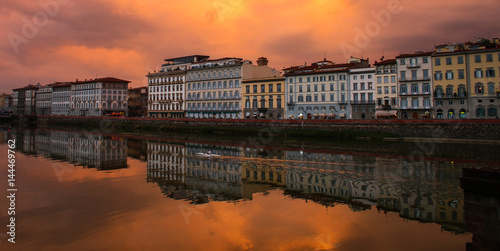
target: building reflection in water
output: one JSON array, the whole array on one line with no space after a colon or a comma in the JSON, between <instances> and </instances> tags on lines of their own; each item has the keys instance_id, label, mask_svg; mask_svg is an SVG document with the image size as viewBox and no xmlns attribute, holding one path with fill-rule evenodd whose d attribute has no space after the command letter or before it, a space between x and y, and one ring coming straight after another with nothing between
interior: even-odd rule
<instances>
[{"instance_id":1,"label":"building reflection in water","mask_svg":"<svg viewBox=\"0 0 500 251\"><path fill-rule=\"evenodd\" d=\"M16 148L25 154L41 156L99 170L113 170L127 167L127 155L134 158L147 162L147 182L157 184L166 196L178 200L185 200L195 204L207 203L211 201L237 201L252 200L254 193L264 193L273 189L283 189L285 195L318 203L327 207L333 207L340 203L348 205L354 211L376 209L382 213L395 212L405 219L423 222L434 222L440 224L443 231L450 231L458 234L466 231L464 216L464 196L459 186L459 179L462 174L460 166L436 161L411 161L403 156L391 158L364 155L360 152L323 152L289 148L261 149L224 144L196 143L196 141L176 141L144 140L140 138L109 137L64 131L38 130L18 130L10 133L10 137L17 140ZM222 157L205 158L197 154L209 151Z\"/></svg>"},{"instance_id":2,"label":"building reflection in water","mask_svg":"<svg viewBox=\"0 0 500 251\"><path fill-rule=\"evenodd\" d=\"M59 161L63 161L86 168L94 168L101 171L127 168L127 139L120 137L106 137L102 135L75 132L44 130L26 130L17 130L12 133L12 138L16 140L16 149L27 155L35 155Z\"/></svg>"},{"instance_id":3,"label":"building reflection in water","mask_svg":"<svg viewBox=\"0 0 500 251\"><path fill-rule=\"evenodd\" d=\"M464 190L465 202L465 221L471 233L473 234L472 243L467 243L466 251L493 250L500 250L500 169L497 167L488 167L486 168L465 168L461 180L461 186Z\"/></svg>"}]
</instances>

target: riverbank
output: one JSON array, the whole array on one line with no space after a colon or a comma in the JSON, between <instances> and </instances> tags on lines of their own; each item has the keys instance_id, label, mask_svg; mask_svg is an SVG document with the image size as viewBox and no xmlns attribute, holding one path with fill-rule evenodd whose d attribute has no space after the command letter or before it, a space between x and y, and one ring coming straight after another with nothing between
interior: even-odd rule
<instances>
[{"instance_id":1,"label":"riverbank","mask_svg":"<svg viewBox=\"0 0 500 251\"><path fill-rule=\"evenodd\" d=\"M500 119L428 120L259 120L237 119L178 119L103 117L73 117L51 116L38 116L36 117L24 117L19 120L28 120L35 124L49 127L60 126L67 126L85 128L111 128L122 131L135 132L149 132L153 131L164 132L173 132L226 135L253 135L261 137L266 137L301 138L350 139L416 138L484 140L500 140Z\"/></svg>"}]
</instances>

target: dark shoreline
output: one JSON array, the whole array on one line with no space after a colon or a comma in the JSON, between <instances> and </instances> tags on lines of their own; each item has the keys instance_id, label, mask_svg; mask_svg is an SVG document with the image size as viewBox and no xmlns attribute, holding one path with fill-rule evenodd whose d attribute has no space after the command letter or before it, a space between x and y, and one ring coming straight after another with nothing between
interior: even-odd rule
<instances>
[{"instance_id":1,"label":"dark shoreline","mask_svg":"<svg viewBox=\"0 0 500 251\"><path fill-rule=\"evenodd\" d=\"M493 142L500 141L500 119L474 119L452 120L421 119L417 120L263 120L241 119L175 119L108 117L73 117L51 116L26 116L12 121L11 125L21 125L21 127L40 126L50 128L66 127L103 129L110 128L124 132L148 132L171 133L206 134L234 136L238 135L249 136L256 136L262 138L304 139L345 140L361 139L370 140L413 138L422 138L452 140L449 142L458 142L462 139L466 142L486 140Z\"/></svg>"}]
</instances>

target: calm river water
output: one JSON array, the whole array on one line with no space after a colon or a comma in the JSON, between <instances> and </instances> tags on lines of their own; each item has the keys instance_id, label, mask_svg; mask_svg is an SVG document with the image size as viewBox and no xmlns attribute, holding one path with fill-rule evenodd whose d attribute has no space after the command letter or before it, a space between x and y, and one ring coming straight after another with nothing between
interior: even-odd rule
<instances>
[{"instance_id":1,"label":"calm river water","mask_svg":"<svg viewBox=\"0 0 500 251\"><path fill-rule=\"evenodd\" d=\"M462 168L500 163L498 145L445 145L434 142L379 142L363 141L341 142L321 142L250 137L239 138L180 135L101 134L97 131L90 132L38 129L12 129L0 132L0 165L7 170L7 139L16 140L16 244L7 243L8 202L5 196L0 199L1 215L0 250L219 250L464 250L473 237L464 218L464 193L460 186ZM7 190L7 172L3 171L2 194ZM204 157L199 154L208 151L221 156Z\"/></svg>"}]
</instances>

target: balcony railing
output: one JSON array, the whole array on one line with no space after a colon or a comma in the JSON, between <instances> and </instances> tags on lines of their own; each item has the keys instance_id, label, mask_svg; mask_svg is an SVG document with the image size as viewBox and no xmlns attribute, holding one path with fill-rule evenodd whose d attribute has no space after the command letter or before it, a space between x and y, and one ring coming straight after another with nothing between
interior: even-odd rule
<instances>
[{"instance_id":1,"label":"balcony railing","mask_svg":"<svg viewBox=\"0 0 500 251\"><path fill-rule=\"evenodd\" d=\"M350 104L363 105L374 105L375 103L375 101L373 100L369 101L371 100L360 100L362 101L356 100L358 101L350 101Z\"/></svg>"},{"instance_id":2,"label":"balcony railing","mask_svg":"<svg viewBox=\"0 0 500 251\"><path fill-rule=\"evenodd\" d=\"M410 78L399 78L400 83L401 82L405 82L420 81L430 81L430 78L425 76L422 78L414 78L416 79Z\"/></svg>"},{"instance_id":3,"label":"balcony railing","mask_svg":"<svg viewBox=\"0 0 500 251\"><path fill-rule=\"evenodd\" d=\"M407 68L417 68L421 66L419 63L414 63L413 64L409 64L408 63Z\"/></svg>"}]
</instances>

